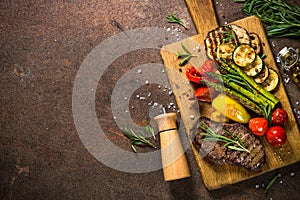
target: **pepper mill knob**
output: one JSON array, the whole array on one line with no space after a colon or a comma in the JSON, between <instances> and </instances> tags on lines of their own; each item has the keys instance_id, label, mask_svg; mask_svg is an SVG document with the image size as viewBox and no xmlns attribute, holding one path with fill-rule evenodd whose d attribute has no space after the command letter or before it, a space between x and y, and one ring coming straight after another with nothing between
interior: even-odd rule
<instances>
[{"instance_id":1,"label":"pepper mill knob","mask_svg":"<svg viewBox=\"0 0 300 200\"><path fill-rule=\"evenodd\" d=\"M158 123L160 141L161 151L162 162L164 177L164 181L170 181L185 178L190 176L190 173L187 161L180 139L179 134L177 130L176 119L176 113L164 113L153 118Z\"/></svg>"}]
</instances>

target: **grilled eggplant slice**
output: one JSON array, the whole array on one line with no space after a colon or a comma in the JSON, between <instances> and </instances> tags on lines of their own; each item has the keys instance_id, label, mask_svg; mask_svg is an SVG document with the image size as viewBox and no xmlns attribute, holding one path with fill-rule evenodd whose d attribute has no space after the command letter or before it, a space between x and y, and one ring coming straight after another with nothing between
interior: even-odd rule
<instances>
[{"instance_id":1,"label":"grilled eggplant slice","mask_svg":"<svg viewBox=\"0 0 300 200\"><path fill-rule=\"evenodd\" d=\"M257 55L261 55L262 53L262 49L261 42L259 37L256 33L252 32L250 34L249 32L250 40L250 44L255 51Z\"/></svg>"},{"instance_id":2,"label":"grilled eggplant slice","mask_svg":"<svg viewBox=\"0 0 300 200\"><path fill-rule=\"evenodd\" d=\"M223 40L224 38L223 36L226 31L226 27L225 26L221 26L208 32L207 36L205 39L205 47L207 54L208 57L212 59L214 59L216 55L216 53L218 46L224 42Z\"/></svg>"},{"instance_id":3,"label":"grilled eggplant slice","mask_svg":"<svg viewBox=\"0 0 300 200\"><path fill-rule=\"evenodd\" d=\"M234 25L226 25L218 27L208 32L207 37L206 37L204 42L206 51L209 58L214 59L217 55L218 46L224 43L242 44L249 44L250 46L250 37L246 29L243 28L239 26L232 24ZM233 38L228 36L233 34L234 34ZM231 32L230 34L229 34L227 33ZM236 42L234 38L236 38Z\"/></svg>"},{"instance_id":4,"label":"grilled eggplant slice","mask_svg":"<svg viewBox=\"0 0 300 200\"><path fill-rule=\"evenodd\" d=\"M232 29L235 33L238 41L240 45L241 44L250 44L250 37L246 29L243 28L239 26L232 24L234 25L230 25Z\"/></svg>"}]
</instances>

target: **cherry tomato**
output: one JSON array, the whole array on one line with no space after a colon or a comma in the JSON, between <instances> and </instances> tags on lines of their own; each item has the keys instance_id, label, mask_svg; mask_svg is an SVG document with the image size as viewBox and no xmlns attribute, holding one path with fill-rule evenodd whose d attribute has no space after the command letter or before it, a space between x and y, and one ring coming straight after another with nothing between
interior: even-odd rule
<instances>
[{"instance_id":1,"label":"cherry tomato","mask_svg":"<svg viewBox=\"0 0 300 200\"><path fill-rule=\"evenodd\" d=\"M255 118L251 118L249 121L249 128L252 132L254 134L258 136L263 136L267 131L269 127L268 121L265 118L259 117Z\"/></svg>"},{"instance_id":2,"label":"cherry tomato","mask_svg":"<svg viewBox=\"0 0 300 200\"><path fill-rule=\"evenodd\" d=\"M216 92L214 89L210 88L209 88L206 86L202 86L198 88L197 88L194 93L195 96L198 100L206 102L211 102L213 97L215 96Z\"/></svg>"},{"instance_id":3,"label":"cherry tomato","mask_svg":"<svg viewBox=\"0 0 300 200\"><path fill-rule=\"evenodd\" d=\"M288 122L288 116L287 112L283 109L281 108L277 108L272 114L272 124L276 125L283 126Z\"/></svg>"},{"instance_id":4,"label":"cherry tomato","mask_svg":"<svg viewBox=\"0 0 300 200\"><path fill-rule=\"evenodd\" d=\"M273 127L269 128L266 134L266 138L269 143L273 146L281 146L286 143L287 137L285 130L280 126L271 126Z\"/></svg>"}]
</instances>

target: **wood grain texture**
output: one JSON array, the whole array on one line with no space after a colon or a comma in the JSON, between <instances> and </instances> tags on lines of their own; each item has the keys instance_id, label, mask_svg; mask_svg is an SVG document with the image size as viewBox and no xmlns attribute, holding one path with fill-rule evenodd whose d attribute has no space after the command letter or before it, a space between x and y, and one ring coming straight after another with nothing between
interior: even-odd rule
<instances>
[{"instance_id":1,"label":"wood grain texture","mask_svg":"<svg viewBox=\"0 0 300 200\"><path fill-rule=\"evenodd\" d=\"M201 103L197 101L189 100L193 93L196 87L189 82L185 76L185 70L187 66L192 65L199 67L207 59L206 54L203 48L204 44L203 41L207 33L201 32L197 35L172 44L165 46L161 49L161 53L170 83L176 98L176 101L181 113L181 117L186 130L186 132L191 140L193 139L193 132L197 123L197 119L201 116L211 117L211 105L207 103ZM289 121L285 128L288 137L288 141L283 147L279 148L273 147L266 142L265 138L261 137L266 153L266 161L262 169L262 171L257 173L248 171L242 167L238 166L218 166L212 165L199 157L192 144L194 155L205 185L210 190L216 189L226 185L235 183L252 178L265 173L291 164L300 161L300 137L299 130L284 87L282 81L281 81L275 95L279 99L283 107L287 112L289 116ZM274 58L261 21L256 17L249 17L231 23L242 26L250 32L254 32L259 35L263 43L263 50L267 57L265 59L269 66L278 72ZM201 52L192 52L198 56L191 59L189 63L183 67L179 67L179 61L176 56L177 52L182 51L181 46L182 42L190 51L200 44L201 48ZM211 27L212 29L217 27Z\"/></svg>"},{"instance_id":2,"label":"wood grain texture","mask_svg":"<svg viewBox=\"0 0 300 200\"><path fill-rule=\"evenodd\" d=\"M189 168L183 148L180 139L178 132L176 129L177 125L176 126L177 114L175 113L166 113L157 116L153 119L157 122L159 128L160 134L160 139L161 153L164 178L165 181L170 181L185 178L190 176Z\"/></svg>"},{"instance_id":3,"label":"wood grain texture","mask_svg":"<svg viewBox=\"0 0 300 200\"><path fill-rule=\"evenodd\" d=\"M213 1L209 0L185 0L186 4L189 10L191 16L193 20L198 33L205 33L218 25L218 21L215 14L214 6Z\"/></svg>"}]
</instances>

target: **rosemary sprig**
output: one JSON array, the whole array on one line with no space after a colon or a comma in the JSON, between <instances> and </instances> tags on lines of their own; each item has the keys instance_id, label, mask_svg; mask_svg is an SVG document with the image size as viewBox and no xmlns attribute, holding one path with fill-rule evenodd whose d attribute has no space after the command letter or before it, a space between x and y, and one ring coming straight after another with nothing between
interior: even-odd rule
<instances>
[{"instance_id":1,"label":"rosemary sprig","mask_svg":"<svg viewBox=\"0 0 300 200\"><path fill-rule=\"evenodd\" d=\"M204 138L204 141L208 141L215 142L220 141L225 143L224 146L230 149L243 152L245 151L249 153L251 152L245 147L245 146L239 137L234 135L228 131L224 129L223 130L227 135L228 136L223 135L219 135L214 132L208 125L203 122L202 125L199 126L203 132L200 134L207 137Z\"/></svg>"},{"instance_id":2,"label":"rosemary sprig","mask_svg":"<svg viewBox=\"0 0 300 200\"><path fill-rule=\"evenodd\" d=\"M278 174L270 180L265 189L264 188L264 193L267 194L268 190L272 187L277 179L281 177L281 174L280 173Z\"/></svg>"},{"instance_id":3,"label":"rosemary sprig","mask_svg":"<svg viewBox=\"0 0 300 200\"><path fill-rule=\"evenodd\" d=\"M179 64L179 66L182 66L187 62L193 57L197 57L194 55L192 55L184 45L184 44L181 43L181 45L182 49L186 52L184 53L180 53L182 52L177 53L177 58L183 58Z\"/></svg>"},{"instance_id":4,"label":"rosemary sprig","mask_svg":"<svg viewBox=\"0 0 300 200\"><path fill-rule=\"evenodd\" d=\"M155 136L153 127L152 127L149 125L147 125L144 129L144 131L141 131L140 134L135 133L132 129L128 130L126 127L123 131L123 134L131 140L131 147L134 152L137 153L135 146L149 146L156 149L157 147L145 137L146 133L150 133L154 139L156 139Z\"/></svg>"},{"instance_id":5,"label":"rosemary sprig","mask_svg":"<svg viewBox=\"0 0 300 200\"><path fill-rule=\"evenodd\" d=\"M188 29L184 22L182 20L172 13L169 15L165 17L170 21L167 22L173 23L177 23L184 27L186 29Z\"/></svg>"},{"instance_id":6,"label":"rosemary sprig","mask_svg":"<svg viewBox=\"0 0 300 200\"><path fill-rule=\"evenodd\" d=\"M223 32L224 42L227 43L232 39L234 41L235 45L238 45L238 41L236 35L231 26L232 25L226 25L226 31Z\"/></svg>"}]
</instances>

